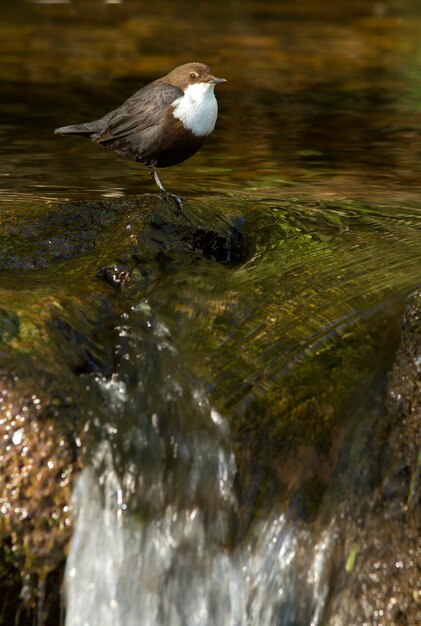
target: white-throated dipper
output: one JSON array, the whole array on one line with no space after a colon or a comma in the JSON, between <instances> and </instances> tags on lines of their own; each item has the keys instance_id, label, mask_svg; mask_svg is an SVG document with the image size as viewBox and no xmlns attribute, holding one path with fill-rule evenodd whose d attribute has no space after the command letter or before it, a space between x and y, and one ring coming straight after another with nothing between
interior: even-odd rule
<instances>
[{"instance_id":1,"label":"white-throated dipper","mask_svg":"<svg viewBox=\"0 0 421 626\"><path fill-rule=\"evenodd\" d=\"M182 201L177 195L167 193L158 176L156 168L172 166L182 162L195 154L214 129L217 117L218 107L214 92L215 84L227 81L211 75L209 66L202 63L194 62L178 66L166 75L145 86L129 98L119 107L95 121L58 128L53 132L64 135L71 134L84 136L113 150L118 154L147 166L160 190L175 200L178 206L182 208Z\"/></svg>"}]
</instances>

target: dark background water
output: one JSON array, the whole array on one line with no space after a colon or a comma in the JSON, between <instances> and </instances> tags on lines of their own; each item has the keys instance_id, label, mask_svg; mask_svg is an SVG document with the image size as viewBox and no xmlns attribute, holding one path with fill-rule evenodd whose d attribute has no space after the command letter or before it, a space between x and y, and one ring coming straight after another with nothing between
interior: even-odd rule
<instances>
[{"instance_id":1,"label":"dark background water","mask_svg":"<svg viewBox=\"0 0 421 626\"><path fill-rule=\"evenodd\" d=\"M0 8L0 90L1 96L0 136L2 201L11 198L80 198L140 193L154 189L145 170L79 138L62 138L51 134L56 126L95 119L118 104L147 82L166 73L177 64L199 59L210 64L215 74L227 77L228 83L216 89L221 113L214 133L200 153L186 163L162 173L167 186L186 195L262 190L275 196L295 189L320 197L417 198L420 173L421 85L421 6L413 1L372 2L367 0L344 2L304 0L295 6L288 2L233 1L192 3L182 0L154 3L130 0L117 2L77 1L69 2L44 2L2 1Z\"/></svg>"}]
</instances>

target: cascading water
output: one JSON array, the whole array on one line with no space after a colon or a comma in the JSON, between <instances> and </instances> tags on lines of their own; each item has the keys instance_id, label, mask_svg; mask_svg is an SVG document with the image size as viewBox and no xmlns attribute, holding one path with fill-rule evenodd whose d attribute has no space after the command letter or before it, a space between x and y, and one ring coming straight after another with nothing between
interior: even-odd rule
<instances>
[{"instance_id":1,"label":"cascading water","mask_svg":"<svg viewBox=\"0 0 421 626\"><path fill-rule=\"evenodd\" d=\"M107 409L92 416L93 428L103 436L91 454L91 463L81 474L74 494L75 528L66 570L67 626L264 626L320 623L328 587L329 555L334 543L334 531L328 528L316 542L307 530L295 528L279 513L255 523L246 539L232 546L231 529L236 507L233 485L236 468L226 423L210 405L197 382L184 369L165 326L154 317L146 301L132 310L118 329L119 341L116 351L116 369L110 380L98 376L88 384L98 393Z\"/></svg>"}]
</instances>

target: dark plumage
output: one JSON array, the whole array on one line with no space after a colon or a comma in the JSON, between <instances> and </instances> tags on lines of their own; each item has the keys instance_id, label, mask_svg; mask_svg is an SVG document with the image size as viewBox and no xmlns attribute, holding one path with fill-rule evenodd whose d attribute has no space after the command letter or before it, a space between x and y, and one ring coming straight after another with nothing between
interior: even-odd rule
<instances>
[{"instance_id":1,"label":"dark plumage","mask_svg":"<svg viewBox=\"0 0 421 626\"><path fill-rule=\"evenodd\" d=\"M57 128L54 133L85 136L129 159L143 163L149 168L159 188L166 193L164 188L157 175L156 168L172 166L182 162L194 154L201 146L214 127L217 115L217 104L213 92L214 85L225 80L212 76L207 65L200 63L189 63L178 67L165 76L145 86L124 102L121 106L98 119L91 122Z\"/></svg>"}]
</instances>

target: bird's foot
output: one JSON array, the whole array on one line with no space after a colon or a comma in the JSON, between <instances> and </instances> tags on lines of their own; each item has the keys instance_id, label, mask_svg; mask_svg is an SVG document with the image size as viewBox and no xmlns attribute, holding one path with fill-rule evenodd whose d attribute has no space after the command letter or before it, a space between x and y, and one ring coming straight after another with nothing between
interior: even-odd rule
<instances>
[{"instance_id":1,"label":"bird's foot","mask_svg":"<svg viewBox=\"0 0 421 626\"><path fill-rule=\"evenodd\" d=\"M178 196L175 194L166 192L166 200L171 201L175 204L176 208L175 214L183 217L187 217L183 210L184 206L184 200L182 197Z\"/></svg>"}]
</instances>

